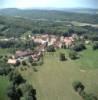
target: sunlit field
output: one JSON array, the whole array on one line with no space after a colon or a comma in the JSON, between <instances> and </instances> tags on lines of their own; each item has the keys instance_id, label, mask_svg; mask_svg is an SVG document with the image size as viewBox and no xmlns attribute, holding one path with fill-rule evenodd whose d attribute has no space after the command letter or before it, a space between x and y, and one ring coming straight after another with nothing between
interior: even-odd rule
<instances>
[{"instance_id":1,"label":"sunlit field","mask_svg":"<svg viewBox=\"0 0 98 100\"><path fill-rule=\"evenodd\" d=\"M68 50L59 50L56 52L52 54L48 54L48 52L44 58L44 65L42 66L37 66L38 71L36 72L33 71L34 68L29 68L25 71L20 72L22 73L22 74L28 81L30 83L36 88L37 92L37 96L38 100L82 100L82 98L73 90L72 83L73 81L78 80L82 82L85 86L86 91L90 93L95 93L97 96L98 90L98 80L97 75L98 77L98 71L97 67L98 63L97 59L98 57L98 51L94 51L90 48L88 48L88 49L80 53L81 57L79 58L81 59L73 60L68 59L67 61L63 62L59 61L59 52L65 52L67 59L68 57Z\"/></svg>"},{"instance_id":2,"label":"sunlit field","mask_svg":"<svg viewBox=\"0 0 98 100\"><path fill-rule=\"evenodd\" d=\"M0 76L0 100L7 100L7 97L6 92L8 85L9 87L9 82L7 77L3 76Z\"/></svg>"}]
</instances>

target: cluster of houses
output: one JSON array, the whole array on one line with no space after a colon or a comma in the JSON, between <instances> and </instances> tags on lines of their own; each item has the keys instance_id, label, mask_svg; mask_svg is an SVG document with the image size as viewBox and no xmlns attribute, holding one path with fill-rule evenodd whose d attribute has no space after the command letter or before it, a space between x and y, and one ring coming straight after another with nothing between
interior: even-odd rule
<instances>
[{"instance_id":1,"label":"cluster of houses","mask_svg":"<svg viewBox=\"0 0 98 100\"><path fill-rule=\"evenodd\" d=\"M62 48L62 47L64 44L67 48L73 44L75 40L76 37L77 39L77 35L76 34L72 34L74 35L67 37L61 36L51 35L46 34L42 35L37 35L32 37L32 39L34 42L44 46L48 45L47 46L53 45L55 48Z\"/></svg>"},{"instance_id":2,"label":"cluster of houses","mask_svg":"<svg viewBox=\"0 0 98 100\"><path fill-rule=\"evenodd\" d=\"M38 51L33 51L27 50L25 51L16 51L15 55L14 55L10 58L9 58L7 63L10 64L14 65L18 62L17 61L21 62L25 60L28 60L29 58L29 56L32 60L33 61L38 61L40 58L41 57L43 56L42 52Z\"/></svg>"},{"instance_id":3,"label":"cluster of houses","mask_svg":"<svg viewBox=\"0 0 98 100\"><path fill-rule=\"evenodd\" d=\"M35 51L25 50L27 51L16 51L15 55L13 56L11 57L13 58L8 59L8 63L11 64L16 64L18 59L18 61L20 61L24 60L25 58L25 60L29 58L27 57L32 57L33 62L34 61L37 61L42 56L46 49L46 47L51 45L55 47L56 48L62 48L62 46L66 46L67 48L70 47L74 42L76 37L77 37L74 33L72 36L68 37L61 36L51 35L46 34L42 35L44 34L40 35L42 34L38 35L40 34L30 37L34 43L38 44L38 45L35 49Z\"/></svg>"}]
</instances>

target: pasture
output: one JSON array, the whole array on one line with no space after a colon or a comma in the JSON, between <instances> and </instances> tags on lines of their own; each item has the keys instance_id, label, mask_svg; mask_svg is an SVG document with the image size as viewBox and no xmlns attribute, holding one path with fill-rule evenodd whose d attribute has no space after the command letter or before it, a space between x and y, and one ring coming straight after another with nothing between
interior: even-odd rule
<instances>
[{"instance_id":1,"label":"pasture","mask_svg":"<svg viewBox=\"0 0 98 100\"><path fill-rule=\"evenodd\" d=\"M37 91L37 96L38 100L82 100L82 98L73 90L72 83L73 81L78 80L82 82L85 86L87 88L85 88L88 93L93 93L97 95L98 95L98 77L97 79L98 73L98 60L97 62L98 55L98 51L94 51L89 47L88 49L80 53L80 59L74 60L70 60L68 57L68 50L59 50L56 52L51 54L47 53L44 58L44 64L41 66L34 66L36 67L38 71L36 72L34 72L32 67L28 68L24 71L21 71L22 74L27 81L34 86ZM64 62L59 61L59 53L63 51L68 59L68 60Z\"/></svg>"},{"instance_id":2,"label":"pasture","mask_svg":"<svg viewBox=\"0 0 98 100\"><path fill-rule=\"evenodd\" d=\"M9 82L7 77L3 76L0 76L0 100L7 100L6 91L7 87L9 86Z\"/></svg>"},{"instance_id":3,"label":"pasture","mask_svg":"<svg viewBox=\"0 0 98 100\"><path fill-rule=\"evenodd\" d=\"M0 76L0 100L7 100L6 94L6 90L10 83L9 82L8 77L4 76ZM3 55L4 56L8 54L8 49L0 49L0 55Z\"/></svg>"}]
</instances>

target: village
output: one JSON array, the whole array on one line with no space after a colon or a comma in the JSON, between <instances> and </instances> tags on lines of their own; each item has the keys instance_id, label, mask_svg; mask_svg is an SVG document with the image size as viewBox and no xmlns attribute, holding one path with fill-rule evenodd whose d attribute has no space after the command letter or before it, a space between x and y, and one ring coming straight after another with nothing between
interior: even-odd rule
<instances>
[{"instance_id":1,"label":"village","mask_svg":"<svg viewBox=\"0 0 98 100\"><path fill-rule=\"evenodd\" d=\"M98 100L98 0L0 0L0 59L0 100Z\"/></svg>"},{"instance_id":2,"label":"village","mask_svg":"<svg viewBox=\"0 0 98 100\"><path fill-rule=\"evenodd\" d=\"M23 78L27 76L26 81L30 81L29 80L31 77L31 81L37 81L33 79L33 78L40 73L40 75L42 75L40 79L45 80L43 79L47 80L51 79L50 82L52 80L52 84L54 85L58 83L54 83L55 78L55 74L56 72L56 77L58 74L59 70L63 70L63 72L62 74L65 79L66 76L67 78L66 73L69 75L72 75L71 78L73 75L73 70L75 70L74 73L80 73L80 77L82 73L82 76L86 75L87 71L79 66L88 66L88 64L86 61L94 59L96 59L94 55L96 55L97 49L98 49L98 45L96 41L93 41L84 37L83 35L80 36L76 34L73 34L69 36L60 36L45 34L37 34L35 35L28 35L28 41L26 37L22 38L22 41L28 42L29 40L33 42L30 42L36 44L36 46L33 50L28 48L21 50L22 49L17 49L14 54L10 55L7 60L7 64L8 64L14 67L10 67L15 70L16 76L18 75L17 72L18 70L18 73L22 73L19 75L23 75ZM90 93L89 96L87 91L85 92L85 87L86 85L80 81L73 81L73 79L70 85L72 84L73 89L80 95L80 97L84 98L83 100L87 100L83 97L85 96L81 94L80 93L81 90L81 93L85 93L86 98L87 97L96 98L98 97L95 95L93 96L92 97ZM85 60L83 64L79 63L80 59L81 61ZM44 73L46 73L47 70L48 74L45 74L47 75L43 77ZM38 91L40 91L41 90L37 87L36 88L38 93ZM57 77L57 82L60 83L62 83L58 80L59 78ZM89 56L87 55L88 53L92 52L94 53L89 54ZM34 98L36 98L36 94L32 94L34 95ZM67 81L62 78L62 81L63 79L65 83ZM52 89L52 88L49 84L49 88ZM69 77L67 82L71 79ZM41 89L47 89L42 87L41 87ZM36 85L33 86L37 86L38 86L38 82ZM75 68L74 64L75 64L77 68ZM47 81L41 81L44 83ZM21 66L17 68L16 66ZM53 81L52 79L53 76L54 79ZM61 75L61 71L59 74ZM34 84L33 82L30 84ZM56 87L58 90L60 89ZM7 40L10 41L10 40L11 39ZM87 59L84 59L85 57ZM96 100L98 100L98 99L94 99ZM53 69L53 74L52 72ZM24 74L27 73L29 74ZM51 75L49 74L52 73ZM80 89L79 91L77 90ZM93 60L95 61L97 60ZM60 75L59 77L61 77ZM17 39L18 41L18 38ZM81 65L78 65L79 64ZM90 76L90 73L89 74ZM22 81L22 78L21 79ZM21 89L22 91L22 88ZM56 96L55 97L56 99Z\"/></svg>"},{"instance_id":3,"label":"village","mask_svg":"<svg viewBox=\"0 0 98 100\"><path fill-rule=\"evenodd\" d=\"M75 41L78 40L79 36L75 35L77 34L72 34L72 36L68 36L66 37L62 36L50 35L46 34L42 35L40 34L38 34L34 36L29 35L28 37L33 41L33 42L37 44L37 46L33 51L31 50L26 50L22 51L20 50L16 51L15 55L11 55L13 56L9 59L8 60L8 64L12 64L13 65L17 63L17 61L21 61L20 62L24 60L27 60L30 56L32 59L32 61L38 61L40 58L41 57L44 55L47 49L47 47L52 46L56 49L60 49L65 47L68 48L75 44ZM25 41L25 38L24 39ZM89 41L88 42L89 44Z\"/></svg>"}]
</instances>

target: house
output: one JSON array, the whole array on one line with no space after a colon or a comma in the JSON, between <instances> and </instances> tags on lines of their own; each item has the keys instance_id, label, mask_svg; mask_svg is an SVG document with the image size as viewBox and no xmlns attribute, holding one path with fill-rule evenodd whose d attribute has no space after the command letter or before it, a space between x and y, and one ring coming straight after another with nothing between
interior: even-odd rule
<instances>
[{"instance_id":1,"label":"house","mask_svg":"<svg viewBox=\"0 0 98 100\"><path fill-rule=\"evenodd\" d=\"M91 43L90 42L89 40L85 40L85 44L87 45Z\"/></svg>"},{"instance_id":2,"label":"house","mask_svg":"<svg viewBox=\"0 0 98 100\"><path fill-rule=\"evenodd\" d=\"M43 34L45 35L41 35L41 39L48 42L49 40L49 35L47 34Z\"/></svg>"},{"instance_id":3,"label":"house","mask_svg":"<svg viewBox=\"0 0 98 100\"><path fill-rule=\"evenodd\" d=\"M33 54L33 52L31 51L16 51L15 57L16 59L22 57L28 56Z\"/></svg>"},{"instance_id":4,"label":"house","mask_svg":"<svg viewBox=\"0 0 98 100\"><path fill-rule=\"evenodd\" d=\"M32 41L33 39L34 43L41 44L46 44L46 43L48 40L47 36L46 38L44 37L38 36L36 37L32 37Z\"/></svg>"},{"instance_id":5,"label":"house","mask_svg":"<svg viewBox=\"0 0 98 100\"><path fill-rule=\"evenodd\" d=\"M32 55L31 56L33 61L39 61L40 57L44 56L42 55L44 54L40 51L39 51L37 52L36 52Z\"/></svg>"},{"instance_id":6,"label":"house","mask_svg":"<svg viewBox=\"0 0 98 100\"><path fill-rule=\"evenodd\" d=\"M73 37L65 37L63 41L67 48L68 48L72 45L74 41Z\"/></svg>"},{"instance_id":7,"label":"house","mask_svg":"<svg viewBox=\"0 0 98 100\"><path fill-rule=\"evenodd\" d=\"M18 62L17 61L16 59L8 59L8 62L6 63L14 65Z\"/></svg>"}]
</instances>

